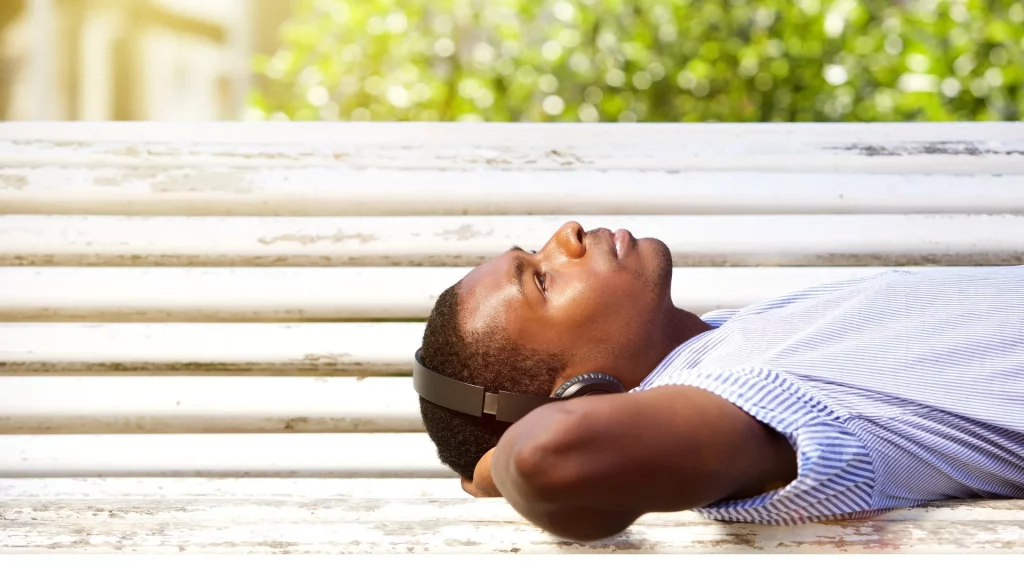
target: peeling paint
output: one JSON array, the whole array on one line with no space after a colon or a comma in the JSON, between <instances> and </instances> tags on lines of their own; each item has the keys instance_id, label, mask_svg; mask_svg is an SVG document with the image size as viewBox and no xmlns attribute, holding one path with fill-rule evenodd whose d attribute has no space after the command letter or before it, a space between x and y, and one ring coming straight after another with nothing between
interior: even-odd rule
<instances>
[{"instance_id":1,"label":"peeling paint","mask_svg":"<svg viewBox=\"0 0 1024 576\"><path fill-rule=\"evenodd\" d=\"M586 159L581 155L563 150L551 149L542 152L533 150L525 151L517 149L503 149L497 150L491 149L489 150L480 150L478 156L463 154L436 154L434 158L440 161L454 164L450 169L458 170L459 164L474 165L482 164L490 167L499 168L512 168L524 166L535 166L543 163L549 165L553 164L562 167L572 167L596 164L595 161Z\"/></svg>"},{"instance_id":2,"label":"peeling paint","mask_svg":"<svg viewBox=\"0 0 1024 576\"><path fill-rule=\"evenodd\" d=\"M931 142L923 144L898 144L892 145L870 144L851 144L846 146L828 147L824 149L832 150L853 151L865 156L904 156L927 155L980 156L1001 156L1024 155L1024 150L1008 150L994 149L982 143L966 141L949 141L945 142Z\"/></svg>"},{"instance_id":3,"label":"peeling paint","mask_svg":"<svg viewBox=\"0 0 1024 576\"><path fill-rule=\"evenodd\" d=\"M197 171L190 174L166 175L152 184L152 190L157 193L174 193L207 192L211 191L235 193L252 193L256 191L249 178L237 172L216 171L208 172L201 172Z\"/></svg>"},{"instance_id":4,"label":"peeling paint","mask_svg":"<svg viewBox=\"0 0 1024 576\"><path fill-rule=\"evenodd\" d=\"M345 234L342 230L338 230L333 234L329 235L309 234L286 234L273 237L262 237L258 239L258 242L264 245L272 245L282 243L295 243L304 246L320 243L328 243L335 244L344 242L348 240L358 240L360 244L366 244L381 239L377 236L372 234L362 233Z\"/></svg>"},{"instance_id":5,"label":"peeling paint","mask_svg":"<svg viewBox=\"0 0 1024 576\"><path fill-rule=\"evenodd\" d=\"M16 191L20 191L27 187L29 182L27 177L23 175L13 174L0 174L0 184L3 188L12 189Z\"/></svg>"},{"instance_id":6,"label":"peeling paint","mask_svg":"<svg viewBox=\"0 0 1024 576\"><path fill-rule=\"evenodd\" d=\"M329 353L327 354L307 354L303 356L301 361L305 363L309 362L316 363L338 363L343 362L345 358L351 358L353 354L343 353Z\"/></svg>"},{"instance_id":7,"label":"peeling paint","mask_svg":"<svg viewBox=\"0 0 1024 576\"><path fill-rule=\"evenodd\" d=\"M289 362L268 363L264 362L243 363L205 362L98 362L94 363L66 362L59 360L31 362L0 362L0 374L8 375L55 374L72 375L119 374L124 373L154 375L180 375L203 374L241 375L342 376L410 376L412 369L411 361L374 363L354 361L330 360L321 355L308 355L312 358ZM314 358L326 358L321 361Z\"/></svg>"},{"instance_id":8,"label":"peeling paint","mask_svg":"<svg viewBox=\"0 0 1024 576\"><path fill-rule=\"evenodd\" d=\"M457 228L444 230L435 234L435 236L451 240L464 241L491 236L494 234L493 230L487 231L481 231L476 229L473 225L466 224Z\"/></svg>"},{"instance_id":9,"label":"peeling paint","mask_svg":"<svg viewBox=\"0 0 1024 576\"><path fill-rule=\"evenodd\" d=\"M108 187L118 187L154 179L166 171L158 168L123 168L114 172L114 175L107 174L102 171L93 177L92 182L93 186Z\"/></svg>"},{"instance_id":10,"label":"peeling paint","mask_svg":"<svg viewBox=\"0 0 1024 576\"><path fill-rule=\"evenodd\" d=\"M551 150L545 155L550 159L552 159L562 166L568 166L594 164L592 162L587 160L576 154L555 150Z\"/></svg>"},{"instance_id":11,"label":"peeling paint","mask_svg":"<svg viewBox=\"0 0 1024 576\"><path fill-rule=\"evenodd\" d=\"M469 539L457 540L459 539L446 539L444 542L445 545L455 548L464 547L476 547L481 546L481 543L477 541Z\"/></svg>"}]
</instances>

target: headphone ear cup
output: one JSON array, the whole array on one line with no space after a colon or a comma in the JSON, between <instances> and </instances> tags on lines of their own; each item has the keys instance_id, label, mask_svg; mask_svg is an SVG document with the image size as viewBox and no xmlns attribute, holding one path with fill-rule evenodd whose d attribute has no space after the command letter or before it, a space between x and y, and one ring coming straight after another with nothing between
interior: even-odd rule
<instances>
[{"instance_id":1,"label":"headphone ear cup","mask_svg":"<svg viewBox=\"0 0 1024 576\"><path fill-rule=\"evenodd\" d=\"M620 393L626 392L624 386L615 378L609 374L598 372L591 372L576 376L560 385L551 396L563 399L593 394Z\"/></svg>"}]
</instances>

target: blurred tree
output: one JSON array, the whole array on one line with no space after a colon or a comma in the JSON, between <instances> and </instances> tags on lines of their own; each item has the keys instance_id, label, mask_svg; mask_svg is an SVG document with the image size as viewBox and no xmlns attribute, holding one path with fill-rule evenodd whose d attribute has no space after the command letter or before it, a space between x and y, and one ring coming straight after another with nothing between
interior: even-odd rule
<instances>
[{"instance_id":1,"label":"blurred tree","mask_svg":"<svg viewBox=\"0 0 1024 576\"><path fill-rule=\"evenodd\" d=\"M1024 119L1024 0L543 0L303 0L280 31L281 45L275 54L256 57L257 72L269 79L265 90L250 97L249 117L304 120L688 121L855 121Z\"/></svg>"}]
</instances>

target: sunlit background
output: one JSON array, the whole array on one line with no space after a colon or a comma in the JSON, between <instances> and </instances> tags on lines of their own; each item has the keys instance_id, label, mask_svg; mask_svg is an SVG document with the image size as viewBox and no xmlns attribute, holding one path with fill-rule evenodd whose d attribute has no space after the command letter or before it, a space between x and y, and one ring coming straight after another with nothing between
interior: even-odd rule
<instances>
[{"instance_id":1,"label":"sunlit background","mask_svg":"<svg viewBox=\"0 0 1024 576\"><path fill-rule=\"evenodd\" d=\"M0 117L7 120L205 120L638 121L872 121L1024 120L1024 0L161 0L0 0Z\"/></svg>"}]
</instances>

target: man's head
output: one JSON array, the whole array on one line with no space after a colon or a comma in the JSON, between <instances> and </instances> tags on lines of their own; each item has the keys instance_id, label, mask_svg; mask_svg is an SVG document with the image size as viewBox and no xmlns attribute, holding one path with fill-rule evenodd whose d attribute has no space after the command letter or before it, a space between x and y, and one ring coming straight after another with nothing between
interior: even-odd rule
<instances>
[{"instance_id":1,"label":"man's head","mask_svg":"<svg viewBox=\"0 0 1024 576\"><path fill-rule=\"evenodd\" d=\"M580 225L571 221L560 228L539 252L513 249L481 265L439 297L425 328L422 351L424 364L438 373L485 388L489 392L505 391L548 396L562 381L584 372L599 371L613 375L628 388L634 388L679 341L677 309L672 306L670 290L672 268L670 251L657 239L634 239L626 230L614 233L602 228L585 233ZM486 417L474 417L440 407L421 398L421 411L427 431L438 448L440 459L466 479L472 479L475 463L495 445L507 426Z\"/></svg>"}]
</instances>

